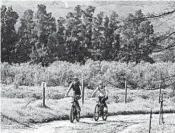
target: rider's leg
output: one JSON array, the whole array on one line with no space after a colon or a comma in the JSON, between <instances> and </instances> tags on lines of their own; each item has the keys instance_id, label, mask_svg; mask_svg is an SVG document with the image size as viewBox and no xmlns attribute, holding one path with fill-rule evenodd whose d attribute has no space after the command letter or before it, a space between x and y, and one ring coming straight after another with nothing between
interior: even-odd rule
<instances>
[{"instance_id":1,"label":"rider's leg","mask_svg":"<svg viewBox=\"0 0 175 133\"><path fill-rule=\"evenodd\" d=\"M104 97L98 96L100 104L102 102L102 98Z\"/></svg>"},{"instance_id":2,"label":"rider's leg","mask_svg":"<svg viewBox=\"0 0 175 133\"><path fill-rule=\"evenodd\" d=\"M78 106L78 111L82 111L81 110L78 100L76 100L76 103L75 101L77 108Z\"/></svg>"},{"instance_id":3,"label":"rider's leg","mask_svg":"<svg viewBox=\"0 0 175 133\"><path fill-rule=\"evenodd\" d=\"M104 103L104 107L107 107L106 101L108 100L108 96L104 97L103 96L102 102Z\"/></svg>"}]
</instances>

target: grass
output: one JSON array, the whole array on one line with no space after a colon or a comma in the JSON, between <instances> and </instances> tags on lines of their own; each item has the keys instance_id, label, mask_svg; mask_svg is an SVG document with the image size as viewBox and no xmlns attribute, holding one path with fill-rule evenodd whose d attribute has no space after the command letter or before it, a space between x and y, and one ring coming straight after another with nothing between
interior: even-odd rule
<instances>
[{"instance_id":1,"label":"grass","mask_svg":"<svg viewBox=\"0 0 175 133\"><path fill-rule=\"evenodd\" d=\"M46 93L51 93L46 95L46 103L47 107L45 108L42 107L42 101L41 97L39 98L33 97L33 95L39 94L43 91L38 87L19 87L20 91L13 92L12 86L2 86L2 97L1 102L2 100L1 119L2 125L13 125L15 122L19 125L28 126L33 123L41 123L56 120L68 119L70 111L71 103L71 98L64 98L60 97L54 98L58 95L63 96L65 93L67 88L61 87L48 87ZM109 110L109 115L116 115L123 114L121 115L134 114L144 114L149 113L152 107L154 113L158 113L160 104L159 106L158 100L159 90L148 90L150 91L142 90L128 90L128 103L124 104L124 90L120 90L115 88L109 88L109 99L107 102ZM81 113L81 117L92 117L93 115L94 108L96 104L96 98L90 98L91 93L92 95L92 90L86 89L85 94L85 101L84 105L80 104L82 109ZM170 97L172 92L170 89L163 90L164 94L165 94L164 99L164 112L170 113L175 112L175 104L172 97ZM25 97L21 98L21 96L22 95Z\"/></svg>"},{"instance_id":2,"label":"grass","mask_svg":"<svg viewBox=\"0 0 175 133\"><path fill-rule=\"evenodd\" d=\"M2 89L1 91L2 97L11 98L29 98L42 99L42 87L40 86L28 87L30 86L20 86L16 88L15 85L1 85ZM46 89L46 97L50 99L60 99L64 97L64 93L61 92L66 92L66 90L67 88L59 86L56 87L49 87L49 89Z\"/></svg>"}]
</instances>

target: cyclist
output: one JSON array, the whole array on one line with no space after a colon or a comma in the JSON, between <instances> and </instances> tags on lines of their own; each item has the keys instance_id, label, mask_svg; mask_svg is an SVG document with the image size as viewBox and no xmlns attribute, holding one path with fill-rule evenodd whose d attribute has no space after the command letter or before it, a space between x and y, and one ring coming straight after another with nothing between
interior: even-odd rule
<instances>
[{"instance_id":1,"label":"cyclist","mask_svg":"<svg viewBox=\"0 0 175 133\"><path fill-rule=\"evenodd\" d=\"M75 76L74 78L73 76L73 81L72 82L69 86L68 90L65 96L69 96L68 95L71 89L73 90L73 96L76 97L76 105L78 108L79 113L81 110L78 100L81 98L81 88L80 90L81 86L80 83L78 79L79 78Z\"/></svg>"},{"instance_id":2,"label":"cyclist","mask_svg":"<svg viewBox=\"0 0 175 133\"><path fill-rule=\"evenodd\" d=\"M100 102L105 104L103 105L107 108L106 102L105 102L108 98L108 93L106 88L102 81L101 80L98 84L98 86L94 91L91 97L93 97L96 92L100 92L99 93L98 97Z\"/></svg>"}]
</instances>

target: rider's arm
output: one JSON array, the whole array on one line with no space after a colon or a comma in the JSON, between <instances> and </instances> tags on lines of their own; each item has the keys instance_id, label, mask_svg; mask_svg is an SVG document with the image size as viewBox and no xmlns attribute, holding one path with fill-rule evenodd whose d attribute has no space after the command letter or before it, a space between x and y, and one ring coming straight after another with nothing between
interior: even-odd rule
<instances>
[{"instance_id":1,"label":"rider's arm","mask_svg":"<svg viewBox=\"0 0 175 133\"><path fill-rule=\"evenodd\" d=\"M72 82L69 86L68 91L67 89L66 97L68 95L72 87Z\"/></svg>"},{"instance_id":2,"label":"rider's arm","mask_svg":"<svg viewBox=\"0 0 175 133\"><path fill-rule=\"evenodd\" d=\"M82 96L82 88L83 90L81 83L79 81L79 86L81 94Z\"/></svg>"},{"instance_id":3,"label":"rider's arm","mask_svg":"<svg viewBox=\"0 0 175 133\"><path fill-rule=\"evenodd\" d=\"M92 94L91 96L92 98L97 91L98 91L98 87L97 87Z\"/></svg>"},{"instance_id":4,"label":"rider's arm","mask_svg":"<svg viewBox=\"0 0 175 133\"><path fill-rule=\"evenodd\" d=\"M81 92L80 96L82 96L83 92L83 89L81 85L80 87L80 92Z\"/></svg>"},{"instance_id":5,"label":"rider's arm","mask_svg":"<svg viewBox=\"0 0 175 133\"><path fill-rule=\"evenodd\" d=\"M106 95L104 96L108 96L108 91L105 85L105 91Z\"/></svg>"}]
</instances>

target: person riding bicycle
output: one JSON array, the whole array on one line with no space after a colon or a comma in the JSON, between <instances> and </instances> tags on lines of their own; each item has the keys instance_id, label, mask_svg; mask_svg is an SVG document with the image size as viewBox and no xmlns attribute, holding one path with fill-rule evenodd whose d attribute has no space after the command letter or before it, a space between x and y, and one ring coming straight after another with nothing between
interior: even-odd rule
<instances>
[{"instance_id":1,"label":"person riding bicycle","mask_svg":"<svg viewBox=\"0 0 175 133\"><path fill-rule=\"evenodd\" d=\"M104 107L108 108L107 107L106 102L105 102L108 98L108 93L106 88L102 81L100 81L97 88L95 89L91 97L93 97L96 92L100 92L99 93L98 97L100 102L103 103L104 103Z\"/></svg>"},{"instance_id":2,"label":"person riding bicycle","mask_svg":"<svg viewBox=\"0 0 175 133\"><path fill-rule=\"evenodd\" d=\"M80 90L81 86L80 83L78 79L79 78L75 76L74 78L73 76L73 81L72 82L69 86L68 90L65 96L69 96L68 95L71 89L73 90L73 96L76 97L76 101L75 99L76 103L77 108L78 106L78 111L81 111L81 109L78 101L81 97L81 88Z\"/></svg>"}]
</instances>

